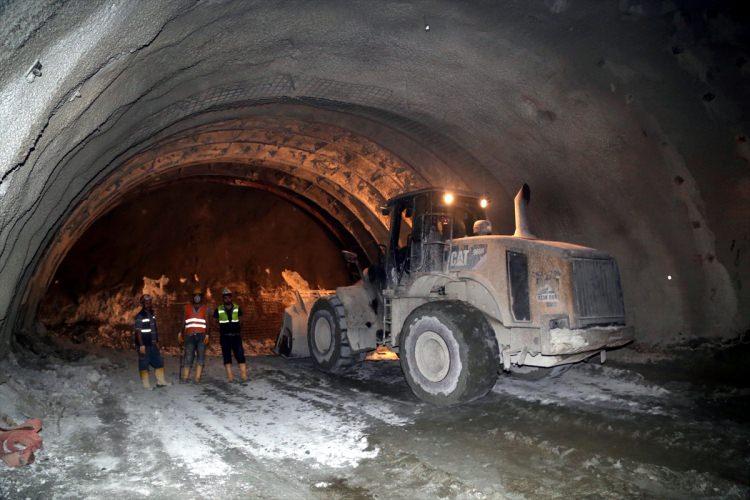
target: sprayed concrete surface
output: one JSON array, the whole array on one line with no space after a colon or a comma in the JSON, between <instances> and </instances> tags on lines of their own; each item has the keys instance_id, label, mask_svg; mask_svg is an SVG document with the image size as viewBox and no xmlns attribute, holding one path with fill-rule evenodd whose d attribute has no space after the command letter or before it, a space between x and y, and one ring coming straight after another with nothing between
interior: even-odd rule
<instances>
[{"instance_id":1,"label":"sprayed concrete surface","mask_svg":"<svg viewBox=\"0 0 750 500\"><path fill-rule=\"evenodd\" d=\"M13 0L0 2L0 234L0 357L7 352L13 334L34 326L36 300L45 293L47 274L79 228L90 225L114 199L100 194L116 191L122 195L187 165L241 164L229 177L286 187L289 194L324 209L332 218L375 237L384 233L377 209L381 201L409 187L435 185L487 193L495 231L512 232L511 194L525 182L535 191L529 222L537 236L595 247L615 255L621 268L627 314L644 343L678 342L696 337L733 338L750 327L750 231L750 170L748 166L749 41L746 2L547 0L373 2L368 0L299 2L224 0L91 0L85 1ZM29 82L25 73L39 59L42 75Z\"/></svg>"},{"instance_id":2,"label":"sprayed concrete surface","mask_svg":"<svg viewBox=\"0 0 750 500\"><path fill-rule=\"evenodd\" d=\"M750 432L747 413L748 389L725 384L697 385L687 380L677 381L670 364L580 364L557 377L533 381L520 376L502 377L489 397L469 406L444 409L421 404L408 390L397 361L366 362L359 370L346 378L333 378L315 371L308 362L261 356L251 359L251 382L246 385L225 383L218 359L211 358L204 385L178 385L151 391L141 390L130 355L106 350L73 362L18 362L12 357L2 362L0 373L16 375L0 385L0 404L7 415L18 418L31 411L43 412L45 446L34 465L18 470L0 469L0 498L202 498L515 498L566 497L747 498ZM44 403L33 403L30 398L12 399L13 391L22 391ZM168 371L176 373L176 360L168 359Z\"/></svg>"}]
</instances>

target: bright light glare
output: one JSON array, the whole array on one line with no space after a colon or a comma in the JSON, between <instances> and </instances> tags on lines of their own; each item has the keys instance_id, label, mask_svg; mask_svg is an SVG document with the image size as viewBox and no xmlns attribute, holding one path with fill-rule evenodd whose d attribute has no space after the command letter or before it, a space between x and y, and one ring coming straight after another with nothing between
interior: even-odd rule
<instances>
[{"instance_id":1,"label":"bright light glare","mask_svg":"<svg viewBox=\"0 0 750 500\"><path fill-rule=\"evenodd\" d=\"M481 208L487 208L489 202L488 201L486 198L482 198L479 203Z\"/></svg>"},{"instance_id":2,"label":"bright light glare","mask_svg":"<svg viewBox=\"0 0 750 500\"><path fill-rule=\"evenodd\" d=\"M451 205L454 201L454 197L453 193L447 192L443 195L443 202L447 205Z\"/></svg>"},{"instance_id":3,"label":"bright light glare","mask_svg":"<svg viewBox=\"0 0 750 500\"><path fill-rule=\"evenodd\" d=\"M667 275L667 279L670 280L672 280L672 276L671 275Z\"/></svg>"}]
</instances>

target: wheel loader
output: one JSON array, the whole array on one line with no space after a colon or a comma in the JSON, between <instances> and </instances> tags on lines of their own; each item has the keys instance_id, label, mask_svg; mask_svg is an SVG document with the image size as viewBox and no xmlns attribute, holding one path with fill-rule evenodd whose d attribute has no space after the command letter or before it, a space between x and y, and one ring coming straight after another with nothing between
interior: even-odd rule
<instances>
[{"instance_id":1,"label":"wheel loader","mask_svg":"<svg viewBox=\"0 0 750 500\"><path fill-rule=\"evenodd\" d=\"M361 271L355 253L343 252L346 260L357 267L362 278L355 285L338 287L335 292L303 298L287 309L276 347L283 355L297 357L310 356L318 369L335 374L345 372L363 361L368 352L384 345L397 353L408 385L420 399L440 406L463 404L486 395L496 383L500 371L523 366L549 368L572 364L596 355L605 360L606 349L622 346L633 339L632 327L627 326L617 262L608 253L573 244L539 239L529 231L526 215L531 193L525 184L515 197L516 232L512 235L494 235L485 214L489 201L480 195L431 188L408 193L389 200L381 211L390 218L390 239L384 247L382 262Z\"/></svg>"}]
</instances>

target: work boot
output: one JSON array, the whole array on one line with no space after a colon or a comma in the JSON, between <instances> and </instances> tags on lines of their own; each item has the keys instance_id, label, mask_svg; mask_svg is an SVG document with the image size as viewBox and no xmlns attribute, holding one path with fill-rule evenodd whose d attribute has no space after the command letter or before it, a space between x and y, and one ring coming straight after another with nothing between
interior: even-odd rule
<instances>
[{"instance_id":1,"label":"work boot","mask_svg":"<svg viewBox=\"0 0 750 500\"><path fill-rule=\"evenodd\" d=\"M140 377L142 381L143 386L146 390L151 388L149 378L149 372L150 371L146 370L144 371L140 371Z\"/></svg>"},{"instance_id":2,"label":"work boot","mask_svg":"<svg viewBox=\"0 0 750 500\"><path fill-rule=\"evenodd\" d=\"M155 368L156 386L159 387L164 387L170 385L165 379L164 368L157 368L156 370Z\"/></svg>"},{"instance_id":3,"label":"work boot","mask_svg":"<svg viewBox=\"0 0 750 500\"><path fill-rule=\"evenodd\" d=\"M189 381L190 369L189 367L183 367L181 373L181 383L185 383Z\"/></svg>"},{"instance_id":4,"label":"work boot","mask_svg":"<svg viewBox=\"0 0 750 500\"><path fill-rule=\"evenodd\" d=\"M224 364L225 368L228 382L233 382L234 378L232 370L232 365L230 364Z\"/></svg>"},{"instance_id":5,"label":"work boot","mask_svg":"<svg viewBox=\"0 0 750 500\"><path fill-rule=\"evenodd\" d=\"M203 369L203 365L197 365L195 371L195 378L194 380L196 384L200 382L202 374Z\"/></svg>"},{"instance_id":6,"label":"work boot","mask_svg":"<svg viewBox=\"0 0 750 500\"><path fill-rule=\"evenodd\" d=\"M245 363L241 363L240 365L239 363L240 375L241 379L243 383L247 382L248 378L247 373L247 366Z\"/></svg>"}]
</instances>

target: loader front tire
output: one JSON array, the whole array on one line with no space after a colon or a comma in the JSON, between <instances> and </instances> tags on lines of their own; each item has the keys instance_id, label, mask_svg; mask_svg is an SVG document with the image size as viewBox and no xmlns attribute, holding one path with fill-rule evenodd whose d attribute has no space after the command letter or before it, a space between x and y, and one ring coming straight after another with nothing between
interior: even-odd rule
<instances>
[{"instance_id":1,"label":"loader front tire","mask_svg":"<svg viewBox=\"0 0 750 500\"><path fill-rule=\"evenodd\" d=\"M400 355L402 370L411 389L421 400L440 406L449 406L463 404L484 396L490 391L497 381L500 358L497 342L489 322L479 310L461 301L436 301L420 306L411 313L404 324L400 339Z\"/></svg>"},{"instance_id":2,"label":"loader front tire","mask_svg":"<svg viewBox=\"0 0 750 500\"><path fill-rule=\"evenodd\" d=\"M366 353L354 353L351 348L347 336L345 310L343 305L336 295L319 298L313 305L308 321L308 343L310 354L316 367L325 373L340 374L346 372L364 360Z\"/></svg>"}]
</instances>

